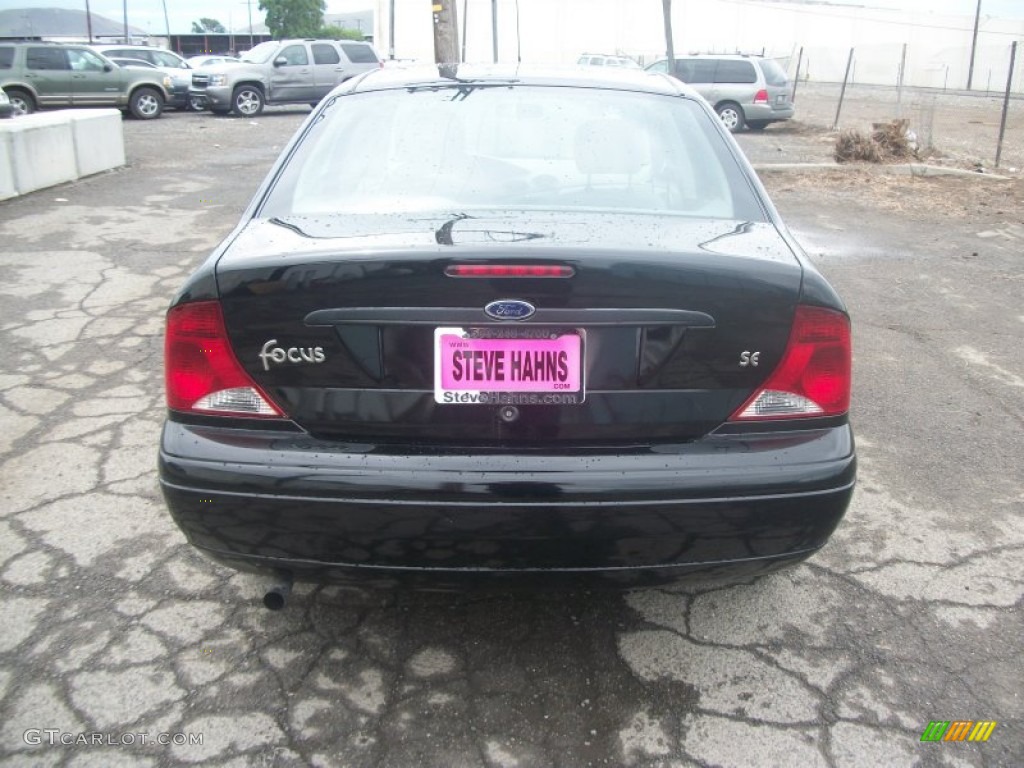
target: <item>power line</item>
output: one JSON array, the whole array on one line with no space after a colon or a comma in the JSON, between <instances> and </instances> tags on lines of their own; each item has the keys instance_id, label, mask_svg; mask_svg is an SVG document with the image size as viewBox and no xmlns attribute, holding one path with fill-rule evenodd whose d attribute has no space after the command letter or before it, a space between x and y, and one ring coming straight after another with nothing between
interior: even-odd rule
<instances>
[{"instance_id":1,"label":"power line","mask_svg":"<svg viewBox=\"0 0 1024 768\"><path fill-rule=\"evenodd\" d=\"M801 8L786 4L782 9L789 12L814 16L826 16L832 18L847 19L875 23L926 29L933 29L969 33L973 32L971 27L960 27L876 18L865 19L861 16L840 12L834 12L829 8ZM721 2L752 7L765 8L771 6L781 7L783 3L778 3L773 0L721 0ZM979 30L980 34L999 35L1020 39L1023 34L1019 31L993 31ZM864 10L876 10L883 13L888 12L895 12L890 9L868 9Z\"/></svg>"}]
</instances>

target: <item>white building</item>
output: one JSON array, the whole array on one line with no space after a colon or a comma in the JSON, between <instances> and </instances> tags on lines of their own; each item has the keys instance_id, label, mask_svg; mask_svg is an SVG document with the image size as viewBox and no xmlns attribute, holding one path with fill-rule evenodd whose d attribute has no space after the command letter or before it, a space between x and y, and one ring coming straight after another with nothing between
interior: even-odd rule
<instances>
[{"instance_id":1,"label":"white building","mask_svg":"<svg viewBox=\"0 0 1024 768\"><path fill-rule=\"evenodd\" d=\"M966 87L974 16L910 12L795 0L673 0L673 25L676 51L757 52L782 59L794 73L798 49L805 48L801 76L820 81L841 81L850 47L855 47L854 82L896 84L904 43L907 47L906 82L911 85L957 88ZM665 55L661 0L498 0L499 61L572 64L582 52L625 53L647 63ZM380 53L389 55L389 7L395 6L395 57L433 60L432 19L429 0L375 0L375 42ZM973 81L975 89L1004 89L1012 40L1024 40L1024 21L982 17ZM455 0L461 26L467 21L466 61L492 61L491 0ZM1024 50L1015 74L1015 90L1024 93Z\"/></svg>"}]
</instances>

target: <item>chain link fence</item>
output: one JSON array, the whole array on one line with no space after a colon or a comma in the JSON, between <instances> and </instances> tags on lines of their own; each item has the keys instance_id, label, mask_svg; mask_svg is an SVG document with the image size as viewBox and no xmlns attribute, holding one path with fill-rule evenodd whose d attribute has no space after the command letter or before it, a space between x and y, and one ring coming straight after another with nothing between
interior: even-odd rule
<instances>
[{"instance_id":1,"label":"chain link fence","mask_svg":"<svg viewBox=\"0 0 1024 768\"><path fill-rule=\"evenodd\" d=\"M910 45L870 45L855 47L845 91L842 84L851 49L811 47L797 49L793 56L777 58L794 80L798 121L825 128L868 130L875 124L905 118L922 150L946 155L969 166L991 169L1000 150L1000 126L1008 83L1009 99L999 168L1019 170L1024 166L1024 56L1016 55L1010 79L1011 45L1009 45L978 47L972 72L969 48L917 51ZM972 89L965 88L970 77Z\"/></svg>"},{"instance_id":2,"label":"chain link fence","mask_svg":"<svg viewBox=\"0 0 1024 768\"><path fill-rule=\"evenodd\" d=\"M1006 86L1010 56L1011 40L1002 45L978 45L971 68L971 46L946 47L882 44L856 45L849 84L897 86L902 82L903 86L951 91L967 90L969 79L972 93L1002 94ZM819 82L839 82L843 80L849 48L805 46L780 61L789 66L790 76L796 76L796 60L801 59L800 80ZM1011 92L1024 96L1024 63L1017 59Z\"/></svg>"}]
</instances>

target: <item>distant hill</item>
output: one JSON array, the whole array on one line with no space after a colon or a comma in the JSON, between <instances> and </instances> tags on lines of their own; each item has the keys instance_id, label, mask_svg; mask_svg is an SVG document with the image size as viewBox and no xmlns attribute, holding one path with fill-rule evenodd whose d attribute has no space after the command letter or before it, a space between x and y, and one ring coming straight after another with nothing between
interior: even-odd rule
<instances>
[{"instance_id":1,"label":"distant hill","mask_svg":"<svg viewBox=\"0 0 1024 768\"><path fill-rule=\"evenodd\" d=\"M58 8L25 8L0 11L0 37L32 37L55 38L62 37L87 38L86 11ZM123 24L102 16L91 13L92 31L94 37L110 37L123 35ZM129 26L129 34L133 35L146 36L146 32L136 27Z\"/></svg>"}]
</instances>

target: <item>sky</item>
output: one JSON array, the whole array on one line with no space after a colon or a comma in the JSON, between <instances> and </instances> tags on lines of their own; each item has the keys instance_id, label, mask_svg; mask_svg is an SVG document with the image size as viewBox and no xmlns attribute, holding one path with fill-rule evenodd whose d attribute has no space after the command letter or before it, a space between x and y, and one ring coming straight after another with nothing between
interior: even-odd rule
<instances>
[{"instance_id":1,"label":"sky","mask_svg":"<svg viewBox=\"0 0 1024 768\"><path fill-rule=\"evenodd\" d=\"M165 0L172 33L190 31L192 22L202 17L212 17L240 32L247 28L247 0ZM973 15L977 0L831 0L835 4L911 10L923 13L939 13ZM163 34L165 30L162 0L127 0L129 24L155 34ZM1024 0L982 0L982 15L1024 20ZM85 0L0 0L0 10L24 7L59 7L84 9ZM89 0L92 12L117 21L122 19L122 0ZM375 4L373 0L327 0L328 13L344 13L372 8ZM259 0L251 0L253 23L262 22L262 13L258 10ZM488 0L469 0L471 6L489 6ZM660 4L660 0L630 0L637 3L646 2ZM513 0L498 0L499 5ZM428 6L429 0L423 0L424 8ZM460 11L462 7L462 0L458 0Z\"/></svg>"}]
</instances>

